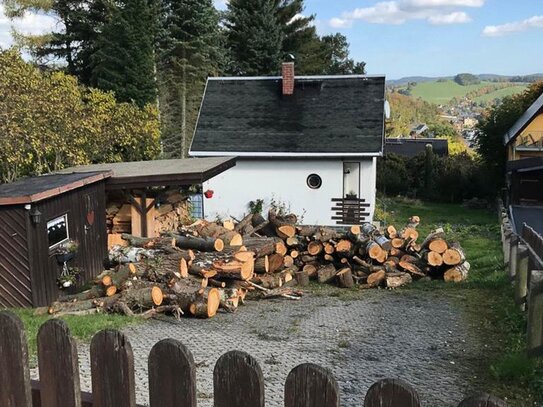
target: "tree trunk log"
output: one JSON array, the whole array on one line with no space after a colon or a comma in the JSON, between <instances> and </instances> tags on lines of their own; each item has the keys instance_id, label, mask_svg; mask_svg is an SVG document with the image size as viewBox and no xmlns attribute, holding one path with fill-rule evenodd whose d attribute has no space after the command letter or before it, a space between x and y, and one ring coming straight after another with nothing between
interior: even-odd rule
<instances>
[{"instance_id":1,"label":"tree trunk log","mask_svg":"<svg viewBox=\"0 0 543 407\"><path fill-rule=\"evenodd\" d=\"M354 286L354 282L351 269L349 268L343 268L337 272L336 277L338 282L338 286L342 288L351 288Z\"/></svg>"},{"instance_id":2,"label":"tree trunk log","mask_svg":"<svg viewBox=\"0 0 543 407\"><path fill-rule=\"evenodd\" d=\"M223 251L225 243L221 239L217 238L202 238L187 236L174 235L176 247L183 249L191 249L200 251L205 252L219 252Z\"/></svg>"},{"instance_id":3,"label":"tree trunk log","mask_svg":"<svg viewBox=\"0 0 543 407\"><path fill-rule=\"evenodd\" d=\"M333 264L327 264L317 270L317 278L319 283L325 283L329 282L334 279L335 275L336 277L337 272Z\"/></svg>"}]
</instances>

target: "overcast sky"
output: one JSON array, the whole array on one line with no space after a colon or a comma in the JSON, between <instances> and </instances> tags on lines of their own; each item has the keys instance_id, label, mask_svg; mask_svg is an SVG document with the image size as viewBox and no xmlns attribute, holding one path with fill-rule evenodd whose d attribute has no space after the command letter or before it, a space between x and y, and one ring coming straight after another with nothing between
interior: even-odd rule
<instances>
[{"instance_id":1,"label":"overcast sky","mask_svg":"<svg viewBox=\"0 0 543 407\"><path fill-rule=\"evenodd\" d=\"M391 0L387 1L365 0L306 0L305 14L315 14L317 30L321 34L340 32L346 35L351 45L351 52L354 59L366 61L368 72L386 74L389 79L396 79L405 76L436 76L453 75L460 72L510 74L543 73L543 0ZM46 31L56 24L55 19L49 16L27 15L24 19L15 23L20 31L36 33ZM0 4L0 46L7 46L11 43L10 27L13 23L4 18ZM216 0L217 8L226 7L226 0Z\"/></svg>"}]
</instances>

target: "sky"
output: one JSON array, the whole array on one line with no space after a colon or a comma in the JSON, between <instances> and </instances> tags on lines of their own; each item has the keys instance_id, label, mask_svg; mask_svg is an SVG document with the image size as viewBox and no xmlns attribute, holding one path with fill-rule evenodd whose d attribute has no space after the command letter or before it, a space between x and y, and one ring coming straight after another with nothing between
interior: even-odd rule
<instances>
[{"instance_id":1,"label":"sky","mask_svg":"<svg viewBox=\"0 0 543 407\"><path fill-rule=\"evenodd\" d=\"M519 75L543 72L543 0L309 0L305 0L305 15L314 14L317 31L322 35L337 32L344 34L350 43L351 55L355 60L366 61L368 74L385 74L389 80L409 76L448 76L463 72L478 74L487 73L510 75ZM5 18L0 3L0 46L5 47L11 43L11 25L23 32L38 33L49 30L57 24L52 16L27 14L22 20L13 22ZM227 0L215 0L218 8L225 9Z\"/></svg>"}]
</instances>

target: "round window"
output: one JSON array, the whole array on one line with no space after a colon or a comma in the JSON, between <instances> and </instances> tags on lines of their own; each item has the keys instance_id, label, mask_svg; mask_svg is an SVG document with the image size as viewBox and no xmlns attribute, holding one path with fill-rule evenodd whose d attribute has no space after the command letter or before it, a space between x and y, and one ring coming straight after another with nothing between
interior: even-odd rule
<instances>
[{"instance_id":1,"label":"round window","mask_svg":"<svg viewBox=\"0 0 543 407\"><path fill-rule=\"evenodd\" d=\"M322 184L322 180L320 176L316 174L310 174L307 179L307 183L308 187L312 189L316 189L320 188Z\"/></svg>"}]
</instances>

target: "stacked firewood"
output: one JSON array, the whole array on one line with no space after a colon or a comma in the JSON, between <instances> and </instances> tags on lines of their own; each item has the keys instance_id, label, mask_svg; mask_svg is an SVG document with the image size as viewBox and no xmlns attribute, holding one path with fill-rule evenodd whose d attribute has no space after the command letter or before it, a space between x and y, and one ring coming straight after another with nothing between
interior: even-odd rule
<instances>
[{"instance_id":1,"label":"stacked firewood","mask_svg":"<svg viewBox=\"0 0 543 407\"><path fill-rule=\"evenodd\" d=\"M300 299L302 293L296 288L307 286L312 279L320 283L332 283L342 288L400 287L418 279L442 279L455 282L465 280L470 267L459 244L447 240L443 230L438 229L421 241L417 229L420 219L414 215L406 226L397 230L392 224L382 230L369 223L344 229L296 225L297 219L295 215L280 216L271 210L266 218L258 214L249 214L237 223L230 220L219 223L202 220L155 238L140 238L126 234L121 237L128 242L128 247L112 249L111 260L116 266L98 276L93 287L82 293L66 297L40 312L56 313L63 312L117 312L129 315L139 314L147 317L166 312L179 316L183 314L206 318L213 317L220 309L230 313L251 298L279 298Z\"/></svg>"}]
</instances>

